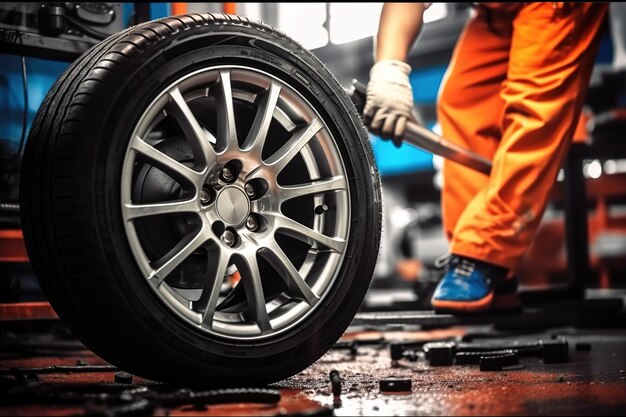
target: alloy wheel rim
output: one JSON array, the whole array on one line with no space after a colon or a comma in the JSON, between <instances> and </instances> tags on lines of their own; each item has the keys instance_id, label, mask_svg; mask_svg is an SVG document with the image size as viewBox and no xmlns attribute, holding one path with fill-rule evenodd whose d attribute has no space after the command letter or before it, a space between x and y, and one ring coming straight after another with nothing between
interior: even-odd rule
<instances>
[{"instance_id":1,"label":"alloy wheel rim","mask_svg":"<svg viewBox=\"0 0 626 417\"><path fill-rule=\"evenodd\" d=\"M273 337L298 325L320 306L332 287L344 257L350 228L350 198L346 170L331 131L313 105L287 83L267 73L245 66L217 66L196 71L177 80L161 91L145 110L134 130L124 159L121 178L121 210L127 239L137 266L157 296L174 313L198 330L223 338L241 341ZM190 258L198 258L205 254L208 263L199 288L182 288L176 283ZM149 239L151 221L157 217L176 224L177 235L159 251ZM145 185L156 182L157 173L169 177L170 198L154 202L143 198ZM176 124L185 147L191 156L182 161L162 146L168 142L167 126ZM238 285L243 287L245 306L241 308L221 308ZM267 281L278 277L286 289L269 297L265 289ZM229 286L227 276L233 269L236 264L242 280ZM251 122L245 136L236 121L247 115ZM297 253L285 239L301 243L306 253ZM203 110L214 109L214 122Z\"/></svg>"}]
</instances>

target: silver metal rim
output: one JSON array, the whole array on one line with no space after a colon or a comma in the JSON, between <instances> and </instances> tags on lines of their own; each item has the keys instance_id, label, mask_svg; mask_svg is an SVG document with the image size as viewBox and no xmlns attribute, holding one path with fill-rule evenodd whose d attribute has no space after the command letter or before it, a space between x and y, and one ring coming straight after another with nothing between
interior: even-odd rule
<instances>
[{"instance_id":1,"label":"silver metal rim","mask_svg":"<svg viewBox=\"0 0 626 417\"><path fill-rule=\"evenodd\" d=\"M182 77L163 90L144 111L131 136L123 164L121 179L121 211L129 246L139 269L160 300L177 315L199 330L222 338L240 341L265 339L287 331L300 323L320 306L332 287L344 258L350 227L350 197L346 171L333 135L313 105L288 84L269 74L250 67L230 65L205 68ZM182 235L171 249L158 259L149 259L136 223L153 216L181 216L191 216L196 227ZM139 166L147 165L165 173L180 185L181 197L159 202L144 202L137 198L137 184L132 180ZM158 149L164 138L151 138L152 131L167 117L176 121L193 153L193 161L181 162ZM200 288L182 289L168 283L168 278L192 255L204 250L209 263ZM258 257L262 257L284 282L286 290L271 299L266 299ZM246 138L238 139L236 101L253 106L255 115ZM217 124L213 129L205 124L192 109L194 100L214 99ZM277 240L277 235L288 236L310 246L302 261L294 262ZM281 172L296 159L306 167L307 181L287 185L279 184ZM246 301L245 311L223 312L219 307L236 285L243 285ZM269 142L268 132L272 123L285 131L287 139L270 156L263 154L265 144ZM304 198L302 213L310 218L308 226L285 214L283 208L287 201ZM240 282L229 287L227 276L233 273L235 263L239 268Z\"/></svg>"}]
</instances>

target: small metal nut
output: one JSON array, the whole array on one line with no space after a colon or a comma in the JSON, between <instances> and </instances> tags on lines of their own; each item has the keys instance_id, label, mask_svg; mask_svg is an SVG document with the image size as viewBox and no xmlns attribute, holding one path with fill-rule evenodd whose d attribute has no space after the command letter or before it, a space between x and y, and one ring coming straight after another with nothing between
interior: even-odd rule
<instances>
[{"instance_id":1,"label":"small metal nut","mask_svg":"<svg viewBox=\"0 0 626 417\"><path fill-rule=\"evenodd\" d=\"M253 184L249 183L246 183L244 187L246 193L249 198L253 198L255 197L257 193L256 189Z\"/></svg>"},{"instance_id":2,"label":"small metal nut","mask_svg":"<svg viewBox=\"0 0 626 417\"><path fill-rule=\"evenodd\" d=\"M562 338L558 338L560 339L542 341L542 355L544 363L563 363L568 362L569 358L569 349L568 342Z\"/></svg>"},{"instance_id":3,"label":"small metal nut","mask_svg":"<svg viewBox=\"0 0 626 417\"><path fill-rule=\"evenodd\" d=\"M227 246L233 246L234 244L236 239L234 233L228 230L227 230L222 234L221 239Z\"/></svg>"},{"instance_id":4,"label":"small metal nut","mask_svg":"<svg viewBox=\"0 0 626 417\"><path fill-rule=\"evenodd\" d=\"M207 204L210 202L211 196L209 190L203 188L200 192L199 195L200 200L202 204Z\"/></svg>"},{"instance_id":5,"label":"small metal nut","mask_svg":"<svg viewBox=\"0 0 626 417\"><path fill-rule=\"evenodd\" d=\"M379 379L379 386L381 392L410 392L412 389L412 380L408 378L392 378Z\"/></svg>"},{"instance_id":6,"label":"small metal nut","mask_svg":"<svg viewBox=\"0 0 626 417\"><path fill-rule=\"evenodd\" d=\"M335 370L331 370L329 374L329 379L330 379L333 396L337 397L341 395L342 387L341 378L339 372Z\"/></svg>"},{"instance_id":7,"label":"small metal nut","mask_svg":"<svg viewBox=\"0 0 626 417\"><path fill-rule=\"evenodd\" d=\"M259 227L259 222L255 215L250 215L246 220L246 228L251 231L257 231Z\"/></svg>"},{"instance_id":8,"label":"small metal nut","mask_svg":"<svg viewBox=\"0 0 626 417\"><path fill-rule=\"evenodd\" d=\"M234 179L234 173L231 168L226 166L221 171L220 175L223 181L230 182Z\"/></svg>"},{"instance_id":9,"label":"small metal nut","mask_svg":"<svg viewBox=\"0 0 626 417\"><path fill-rule=\"evenodd\" d=\"M132 384L133 380L133 375L129 373L122 371L117 371L119 372L115 372L114 378L115 382L125 384Z\"/></svg>"}]
</instances>

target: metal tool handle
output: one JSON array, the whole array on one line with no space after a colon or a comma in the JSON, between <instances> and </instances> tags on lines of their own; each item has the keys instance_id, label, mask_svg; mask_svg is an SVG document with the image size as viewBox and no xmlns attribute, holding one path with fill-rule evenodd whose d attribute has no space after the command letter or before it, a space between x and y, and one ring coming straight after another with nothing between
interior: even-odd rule
<instances>
[{"instance_id":1,"label":"metal tool handle","mask_svg":"<svg viewBox=\"0 0 626 417\"><path fill-rule=\"evenodd\" d=\"M469 150L459 146L438 135L429 129L411 121L408 121L406 127L403 141L424 150L483 173L489 174L491 167L491 161ZM366 99L366 86L354 79L352 89L349 94L357 110L362 114Z\"/></svg>"}]
</instances>

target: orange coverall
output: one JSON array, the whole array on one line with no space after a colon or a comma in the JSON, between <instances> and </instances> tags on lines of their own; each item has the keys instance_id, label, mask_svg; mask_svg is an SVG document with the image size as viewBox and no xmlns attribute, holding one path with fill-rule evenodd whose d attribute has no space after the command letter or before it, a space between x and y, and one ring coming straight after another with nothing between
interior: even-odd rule
<instances>
[{"instance_id":1,"label":"orange coverall","mask_svg":"<svg viewBox=\"0 0 626 417\"><path fill-rule=\"evenodd\" d=\"M439 93L438 116L444 137L493 161L492 172L489 176L446 160L443 167L442 204L445 230L451 241L451 253L485 261L512 269L529 248L577 124L595 58L601 24L608 8L607 3L484 3L479 6L459 39Z\"/></svg>"}]
</instances>

